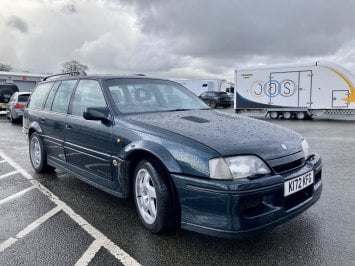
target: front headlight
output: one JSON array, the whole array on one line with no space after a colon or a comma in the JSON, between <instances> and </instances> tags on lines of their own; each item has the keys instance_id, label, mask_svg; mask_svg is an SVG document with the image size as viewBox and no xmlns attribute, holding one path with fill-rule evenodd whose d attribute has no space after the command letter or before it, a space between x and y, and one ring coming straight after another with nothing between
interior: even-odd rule
<instances>
[{"instance_id":1,"label":"front headlight","mask_svg":"<svg viewBox=\"0 0 355 266\"><path fill-rule=\"evenodd\" d=\"M306 161L310 156L311 154L310 155L310 150L308 142L307 142L305 138L302 142L302 147L305 157Z\"/></svg>"},{"instance_id":2,"label":"front headlight","mask_svg":"<svg viewBox=\"0 0 355 266\"><path fill-rule=\"evenodd\" d=\"M268 167L262 160L255 156L235 156L237 157L217 158L209 160L209 165L210 177L214 179L224 179L222 180L231 179L237 179L249 177L257 175L262 175L272 173Z\"/></svg>"}]
</instances>

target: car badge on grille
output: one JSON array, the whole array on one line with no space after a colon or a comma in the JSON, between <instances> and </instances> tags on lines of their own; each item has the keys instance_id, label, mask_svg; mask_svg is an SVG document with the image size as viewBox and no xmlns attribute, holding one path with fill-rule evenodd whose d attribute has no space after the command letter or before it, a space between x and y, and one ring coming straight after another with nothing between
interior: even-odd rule
<instances>
[{"instance_id":1,"label":"car badge on grille","mask_svg":"<svg viewBox=\"0 0 355 266\"><path fill-rule=\"evenodd\" d=\"M281 146L282 150L287 151L288 149L288 148L285 144L281 144Z\"/></svg>"}]
</instances>

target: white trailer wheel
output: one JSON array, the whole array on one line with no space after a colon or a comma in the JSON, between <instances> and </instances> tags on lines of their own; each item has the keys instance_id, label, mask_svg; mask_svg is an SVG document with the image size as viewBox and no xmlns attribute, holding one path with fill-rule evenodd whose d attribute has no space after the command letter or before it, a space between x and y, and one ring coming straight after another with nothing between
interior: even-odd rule
<instances>
[{"instance_id":1,"label":"white trailer wheel","mask_svg":"<svg viewBox=\"0 0 355 266\"><path fill-rule=\"evenodd\" d=\"M304 112L296 112L296 118L299 120L304 120L306 117L306 113Z\"/></svg>"},{"instance_id":2,"label":"white trailer wheel","mask_svg":"<svg viewBox=\"0 0 355 266\"><path fill-rule=\"evenodd\" d=\"M273 112L270 112L270 118L273 119L277 119L279 115L279 113L275 111L271 111Z\"/></svg>"},{"instance_id":3,"label":"white trailer wheel","mask_svg":"<svg viewBox=\"0 0 355 266\"><path fill-rule=\"evenodd\" d=\"M284 112L283 113L283 118L287 120L291 119L292 115L292 113L288 111Z\"/></svg>"}]
</instances>

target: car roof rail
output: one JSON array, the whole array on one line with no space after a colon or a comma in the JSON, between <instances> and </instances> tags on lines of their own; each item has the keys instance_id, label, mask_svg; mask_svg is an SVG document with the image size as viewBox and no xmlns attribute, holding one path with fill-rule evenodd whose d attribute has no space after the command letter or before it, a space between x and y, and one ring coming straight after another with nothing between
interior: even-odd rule
<instances>
[{"instance_id":1,"label":"car roof rail","mask_svg":"<svg viewBox=\"0 0 355 266\"><path fill-rule=\"evenodd\" d=\"M147 75L141 73L137 73L135 74L131 74L134 76L142 76L143 77Z\"/></svg>"},{"instance_id":2,"label":"car roof rail","mask_svg":"<svg viewBox=\"0 0 355 266\"><path fill-rule=\"evenodd\" d=\"M51 75L44 77L42 81L50 80L56 77L67 75L68 76L87 76L87 73L84 71L72 71L68 72L65 72Z\"/></svg>"}]
</instances>

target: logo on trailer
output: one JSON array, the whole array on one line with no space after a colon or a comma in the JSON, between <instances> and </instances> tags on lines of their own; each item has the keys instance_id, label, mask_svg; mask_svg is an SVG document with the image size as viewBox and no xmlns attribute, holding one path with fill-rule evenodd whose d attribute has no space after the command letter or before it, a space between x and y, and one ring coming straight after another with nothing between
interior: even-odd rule
<instances>
[{"instance_id":1,"label":"logo on trailer","mask_svg":"<svg viewBox=\"0 0 355 266\"><path fill-rule=\"evenodd\" d=\"M280 91L280 83L278 81L274 80L269 80L269 81L265 83L264 87L264 91L267 96L270 97L274 97L278 95Z\"/></svg>"},{"instance_id":2,"label":"logo on trailer","mask_svg":"<svg viewBox=\"0 0 355 266\"><path fill-rule=\"evenodd\" d=\"M297 90L297 86L296 86L295 82L289 79L284 79L286 80L281 81L280 86L280 94L285 97L289 97L293 95L294 95Z\"/></svg>"},{"instance_id":3,"label":"logo on trailer","mask_svg":"<svg viewBox=\"0 0 355 266\"><path fill-rule=\"evenodd\" d=\"M263 89L264 83L262 81L258 80L258 81L253 82L250 88L250 92L252 96L256 97L260 97L263 96Z\"/></svg>"}]
</instances>

